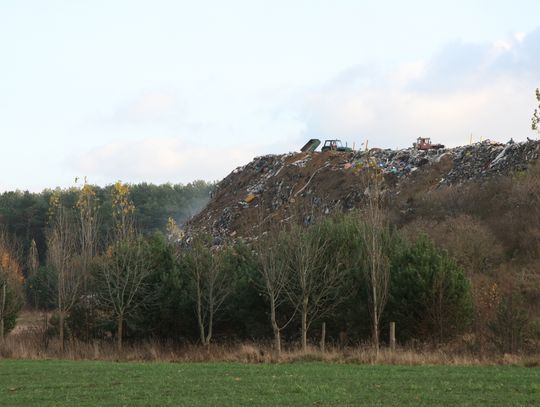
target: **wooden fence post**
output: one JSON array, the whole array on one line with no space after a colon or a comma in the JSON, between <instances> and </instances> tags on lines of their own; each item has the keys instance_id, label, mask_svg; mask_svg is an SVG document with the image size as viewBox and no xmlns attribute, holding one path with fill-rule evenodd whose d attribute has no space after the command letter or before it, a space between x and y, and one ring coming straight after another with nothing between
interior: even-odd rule
<instances>
[{"instance_id":1,"label":"wooden fence post","mask_svg":"<svg viewBox=\"0 0 540 407\"><path fill-rule=\"evenodd\" d=\"M325 353L325 344L326 328L326 324L324 321L322 324L321 337L320 346L321 352Z\"/></svg>"},{"instance_id":2,"label":"wooden fence post","mask_svg":"<svg viewBox=\"0 0 540 407\"><path fill-rule=\"evenodd\" d=\"M396 346L395 327L395 322L390 322L390 331L389 335L390 335L389 341L390 343L390 347L393 353L395 350Z\"/></svg>"}]
</instances>

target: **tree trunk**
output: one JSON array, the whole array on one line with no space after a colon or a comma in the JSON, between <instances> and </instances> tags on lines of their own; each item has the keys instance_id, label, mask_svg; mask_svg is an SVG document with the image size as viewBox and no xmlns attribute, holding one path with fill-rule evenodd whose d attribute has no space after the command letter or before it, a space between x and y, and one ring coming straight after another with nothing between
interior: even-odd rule
<instances>
[{"instance_id":1,"label":"tree trunk","mask_svg":"<svg viewBox=\"0 0 540 407\"><path fill-rule=\"evenodd\" d=\"M372 267L372 275L371 277L372 283L373 319L373 338L374 346L376 354L377 359L379 355L379 319L378 308L379 308L377 292L377 285L375 273L375 268L376 266L375 261L373 256Z\"/></svg>"},{"instance_id":2,"label":"tree trunk","mask_svg":"<svg viewBox=\"0 0 540 407\"><path fill-rule=\"evenodd\" d=\"M324 321L322 324L321 334L320 349L323 354L325 352L325 348L326 330L326 324Z\"/></svg>"},{"instance_id":3,"label":"tree trunk","mask_svg":"<svg viewBox=\"0 0 540 407\"><path fill-rule=\"evenodd\" d=\"M63 311L60 311L59 314L59 330L60 344L61 350L63 353L64 349L64 315Z\"/></svg>"},{"instance_id":4,"label":"tree trunk","mask_svg":"<svg viewBox=\"0 0 540 407\"><path fill-rule=\"evenodd\" d=\"M275 349L278 359L281 357L281 341L280 330L277 323L276 319L275 300L272 296L270 299L271 303L271 322L274 335L274 343Z\"/></svg>"},{"instance_id":5,"label":"tree trunk","mask_svg":"<svg viewBox=\"0 0 540 407\"><path fill-rule=\"evenodd\" d=\"M44 350L48 348L49 341L48 330L49 327L48 322L48 315L46 311L43 314L43 319L44 323L43 330L42 338Z\"/></svg>"},{"instance_id":6,"label":"tree trunk","mask_svg":"<svg viewBox=\"0 0 540 407\"><path fill-rule=\"evenodd\" d=\"M123 343L123 321L124 317L123 313L118 314L117 323L117 347L118 351L122 351Z\"/></svg>"},{"instance_id":7,"label":"tree trunk","mask_svg":"<svg viewBox=\"0 0 540 407\"><path fill-rule=\"evenodd\" d=\"M197 318L199 319L198 323L199 327L201 344L204 345L206 345L206 340L205 329L203 324L201 318Z\"/></svg>"},{"instance_id":8,"label":"tree trunk","mask_svg":"<svg viewBox=\"0 0 540 407\"><path fill-rule=\"evenodd\" d=\"M443 306L444 296L443 289L442 287L438 287L439 295L438 294L437 315L437 319L439 339L439 343L443 343L443 331L444 327L443 314L443 310L442 312Z\"/></svg>"},{"instance_id":9,"label":"tree trunk","mask_svg":"<svg viewBox=\"0 0 540 407\"><path fill-rule=\"evenodd\" d=\"M2 297L0 303L0 345L3 344L5 332L4 334L4 319L5 319L4 315L5 311L6 293L6 283L4 282L2 286Z\"/></svg>"},{"instance_id":10,"label":"tree trunk","mask_svg":"<svg viewBox=\"0 0 540 407\"><path fill-rule=\"evenodd\" d=\"M210 307L209 314L209 318L208 329L206 339L206 345L209 347L212 336L213 330L213 317L214 313L213 308L213 304L211 304Z\"/></svg>"},{"instance_id":11,"label":"tree trunk","mask_svg":"<svg viewBox=\"0 0 540 407\"><path fill-rule=\"evenodd\" d=\"M301 324L302 344L302 348L303 352L307 352L307 314L308 302L308 298L304 298L302 306Z\"/></svg>"},{"instance_id":12,"label":"tree trunk","mask_svg":"<svg viewBox=\"0 0 540 407\"><path fill-rule=\"evenodd\" d=\"M197 282L197 318L201 343L203 346L206 345L205 327L204 326L202 318L202 296L199 282Z\"/></svg>"},{"instance_id":13,"label":"tree trunk","mask_svg":"<svg viewBox=\"0 0 540 407\"><path fill-rule=\"evenodd\" d=\"M373 325L373 338L374 346L377 359L379 356L379 326L378 319L376 311L374 312Z\"/></svg>"}]
</instances>

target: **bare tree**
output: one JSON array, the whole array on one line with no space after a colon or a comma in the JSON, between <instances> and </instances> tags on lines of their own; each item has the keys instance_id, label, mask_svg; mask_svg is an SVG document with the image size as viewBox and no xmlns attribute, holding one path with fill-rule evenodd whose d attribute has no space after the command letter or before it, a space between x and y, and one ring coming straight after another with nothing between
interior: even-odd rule
<instances>
[{"instance_id":1,"label":"bare tree","mask_svg":"<svg viewBox=\"0 0 540 407\"><path fill-rule=\"evenodd\" d=\"M97 251L98 231L99 226L98 205L95 191L90 184L88 184L85 177L84 184L80 190L77 202L78 216L79 234L81 266L81 271L83 278L83 285L85 289L89 278L90 270L90 264L96 255Z\"/></svg>"},{"instance_id":2,"label":"bare tree","mask_svg":"<svg viewBox=\"0 0 540 407\"><path fill-rule=\"evenodd\" d=\"M100 298L103 305L114 314L117 327L116 337L118 351L123 349L124 325L126 318L138 308L149 302L149 298L146 294L148 286L147 279L151 273L145 241L140 237L134 237L113 242L109 248L100 269L102 289L100 291Z\"/></svg>"},{"instance_id":3,"label":"bare tree","mask_svg":"<svg viewBox=\"0 0 540 407\"><path fill-rule=\"evenodd\" d=\"M270 314L270 319L274 337L274 345L278 358L281 356L281 332L293 319L295 312L282 324L278 323L278 308L287 301L286 289L289 282L289 271L284 244L283 233L274 232L259 239L255 245L259 262L258 270L262 280L261 290L269 300Z\"/></svg>"},{"instance_id":4,"label":"bare tree","mask_svg":"<svg viewBox=\"0 0 540 407\"><path fill-rule=\"evenodd\" d=\"M387 228L386 218L382 206L382 175L373 164L366 172L367 186L366 193L367 199L363 215L358 223L359 235L362 240L363 250L363 270L368 290L368 306L372 319L372 336L377 358L379 354L380 336L380 322L382 314L387 302L389 289L389 260L386 254L385 235Z\"/></svg>"},{"instance_id":5,"label":"bare tree","mask_svg":"<svg viewBox=\"0 0 540 407\"><path fill-rule=\"evenodd\" d=\"M87 181L85 176L83 185L78 192L78 199L76 204L79 247L79 255L80 271L82 275L82 293L85 297L85 301L80 302L82 306L80 310L84 315L83 320L84 322L83 327L84 337L90 338L91 334L91 323L92 315L96 303L88 296L89 292L89 285L91 278L91 267L96 258L98 250L98 234L100 223L98 201L94 189Z\"/></svg>"},{"instance_id":6,"label":"bare tree","mask_svg":"<svg viewBox=\"0 0 540 407\"><path fill-rule=\"evenodd\" d=\"M532 130L540 131L540 104L537 109L534 110L532 118ZM537 101L540 102L540 89L536 89L536 93L535 93Z\"/></svg>"},{"instance_id":7,"label":"bare tree","mask_svg":"<svg viewBox=\"0 0 540 407\"><path fill-rule=\"evenodd\" d=\"M27 274L27 278L35 277L38 271L39 267L39 257L38 253L37 246L34 239L32 239L30 245L26 262L28 272ZM37 309L39 309L38 298L38 294L37 290L32 290L33 294L33 306Z\"/></svg>"},{"instance_id":8,"label":"bare tree","mask_svg":"<svg viewBox=\"0 0 540 407\"><path fill-rule=\"evenodd\" d=\"M134 214L135 208L129 197L129 186L118 181L113 187L112 193L114 228L112 239L100 268L100 273L102 288L100 292L100 300L105 307L112 312L117 324L117 330L116 337L118 350L122 350L124 332L123 327L127 316L150 301L150 297L147 295L148 281L151 271L145 241L136 232L134 226Z\"/></svg>"},{"instance_id":9,"label":"bare tree","mask_svg":"<svg viewBox=\"0 0 540 407\"><path fill-rule=\"evenodd\" d=\"M338 289L344 280L345 274L342 268L328 261L326 250L329 246L328 240L314 226L308 229L295 225L288 234L287 245L287 259L289 271L291 275L290 283L286 287L286 291L295 308L299 310L301 317L301 341L303 350L307 351L307 333L311 324L315 319L320 318L329 313L342 300L338 296Z\"/></svg>"},{"instance_id":10,"label":"bare tree","mask_svg":"<svg viewBox=\"0 0 540 407\"><path fill-rule=\"evenodd\" d=\"M213 251L208 237L204 236L196 236L193 241L190 249L185 252L186 259L188 264L188 275L192 282L195 302L197 319L199 328L200 340L203 345L209 346L213 333L213 324L217 313L232 290L232 286L229 276L226 275L224 265L224 249Z\"/></svg>"},{"instance_id":11,"label":"bare tree","mask_svg":"<svg viewBox=\"0 0 540 407\"><path fill-rule=\"evenodd\" d=\"M59 194L55 193L51 196L50 205L50 226L47 239L48 247L48 262L56 276L57 287L56 292L56 303L59 316L59 332L61 348L64 351L64 321L66 316L77 302L80 292L82 280L82 275L78 269L76 269L74 262L76 251L76 235L74 230L72 217L68 210L60 202L60 198Z\"/></svg>"},{"instance_id":12,"label":"bare tree","mask_svg":"<svg viewBox=\"0 0 540 407\"><path fill-rule=\"evenodd\" d=\"M36 274L39 267L39 256L37 247L36 243L34 239L32 239L31 242L28 255L28 262L27 264L29 276L33 276Z\"/></svg>"}]
</instances>

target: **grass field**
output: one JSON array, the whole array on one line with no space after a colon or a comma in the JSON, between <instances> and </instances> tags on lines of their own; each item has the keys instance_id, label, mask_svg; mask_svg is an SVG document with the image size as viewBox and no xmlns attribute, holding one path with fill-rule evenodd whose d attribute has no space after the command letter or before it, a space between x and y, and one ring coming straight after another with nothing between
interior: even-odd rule
<instances>
[{"instance_id":1,"label":"grass field","mask_svg":"<svg viewBox=\"0 0 540 407\"><path fill-rule=\"evenodd\" d=\"M511 367L397 366L309 363L267 364L195 363L190 364L168 363L137 363L1 360L0 365L0 405L4 407L19 406L216 406L364 406L521 406L540 405L540 368Z\"/></svg>"}]
</instances>

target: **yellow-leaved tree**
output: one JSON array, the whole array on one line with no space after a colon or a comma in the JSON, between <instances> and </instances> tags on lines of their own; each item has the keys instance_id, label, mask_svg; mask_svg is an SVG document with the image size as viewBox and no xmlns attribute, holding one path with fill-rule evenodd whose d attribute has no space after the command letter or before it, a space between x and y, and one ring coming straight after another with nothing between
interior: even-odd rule
<instances>
[{"instance_id":1,"label":"yellow-leaved tree","mask_svg":"<svg viewBox=\"0 0 540 407\"><path fill-rule=\"evenodd\" d=\"M4 230L0 230L0 345L2 344L6 333L10 331L15 325L18 314L22 307L22 285L24 280L17 254L17 251L12 241Z\"/></svg>"},{"instance_id":2,"label":"yellow-leaved tree","mask_svg":"<svg viewBox=\"0 0 540 407\"><path fill-rule=\"evenodd\" d=\"M540 104L536 110L535 108L532 118L532 129L535 130L540 131ZM540 89L536 88L536 98L539 103L540 101Z\"/></svg>"},{"instance_id":3,"label":"yellow-leaved tree","mask_svg":"<svg viewBox=\"0 0 540 407\"><path fill-rule=\"evenodd\" d=\"M149 264L148 247L147 243L136 231L134 219L135 206L130 198L129 186L119 181L112 187L112 199L114 228L109 245L100 268L100 299L104 308L110 312L115 320L117 329L116 336L118 350L122 350L125 320L137 309L150 301L148 278L152 272Z\"/></svg>"}]
</instances>

